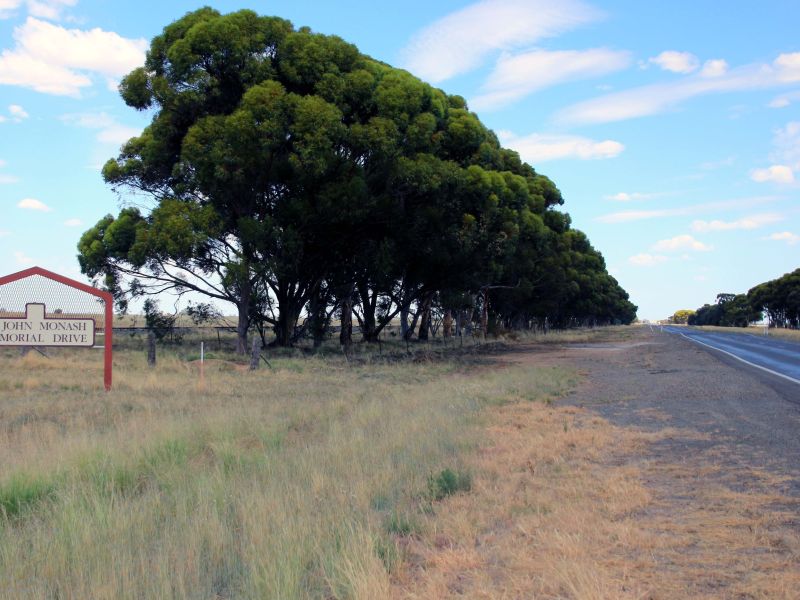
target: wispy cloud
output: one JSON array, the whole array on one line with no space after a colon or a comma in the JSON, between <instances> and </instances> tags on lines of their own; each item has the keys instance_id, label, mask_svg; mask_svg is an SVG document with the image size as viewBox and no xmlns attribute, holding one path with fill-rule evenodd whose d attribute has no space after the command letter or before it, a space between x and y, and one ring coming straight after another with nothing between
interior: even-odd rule
<instances>
[{"instance_id":1,"label":"wispy cloud","mask_svg":"<svg viewBox=\"0 0 800 600\"><path fill-rule=\"evenodd\" d=\"M76 218L72 218L65 221L64 224L67 227L77 227L82 225L83 223L80 219Z\"/></svg>"},{"instance_id":2,"label":"wispy cloud","mask_svg":"<svg viewBox=\"0 0 800 600\"><path fill-rule=\"evenodd\" d=\"M795 102L800 101L800 90L780 95L774 98L768 105L771 108L784 108L789 106Z\"/></svg>"},{"instance_id":3,"label":"wispy cloud","mask_svg":"<svg viewBox=\"0 0 800 600\"><path fill-rule=\"evenodd\" d=\"M533 134L519 138L508 132L504 132L500 136L506 146L518 152L524 161L533 164L551 160L564 159L578 159L583 160L612 158L618 156L624 149L624 145L616 141L610 140L598 141L579 136L552 134Z\"/></svg>"},{"instance_id":4,"label":"wispy cloud","mask_svg":"<svg viewBox=\"0 0 800 600\"><path fill-rule=\"evenodd\" d=\"M696 232L708 232L738 230L751 230L775 223L783 220L783 216L776 213L765 213L753 215L732 221L713 220L709 221L697 220L692 222L691 229Z\"/></svg>"},{"instance_id":5,"label":"wispy cloud","mask_svg":"<svg viewBox=\"0 0 800 600\"><path fill-rule=\"evenodd\" d=\"M562 0L556 3L546 0L482 0L450 14L434 22L416 34L401 53L401 65L426 80L437 83L481 66L488 57L494 53L531 45L543 39L554 36L600 18L602 13L579 0Z\"/></svg>"},{"instance_id":6,"label":"wispy cloud","mask_svg":"<svg viewBox=\"0 0 800 600\"><path fill-rule=\"evenodd\" d=\"M73 6L77 4L77 0L27 0L29 14L33 16L51 20L57 20L61 18L61 13L65 8Z\"/></svg>"},{"instance_id":7,"label":"wispy cloud","mask_svg":"<svg viewBox=\"0 0 800 600\"><path fill-rule=\"evenodd\" d=\"M655 255L647 253L642 253L629 257L628 262L634 266L643 267L651 267L668 261L668 257L661 255Z\"/></svg>"},{"instance_id":8,"label":"wispy cloud","mask_svg":"<svg viewBox=\"0 0 800 600\"><path fill-rule=\"evenodd\" d=\"M29 118L29 115L22 106L14 104L8 106L9 113L16 122L20 122L25 119Z\"/></svg>"},{"instance_id":9,"label":"wispy cloud","mask_svg":"<svg viewBox=\"0 0 800 600\"><path fill-rule=\"evenodd\" d=\"M795 245L800 243L800 235L795 234L791 232L786 231L782 232L774 233L763 239L777 241L781 241L785 242L790 245Z\"/></svg>"},{"instance_id":10,"label":"wispy cloud","mask_svg":"<svg viewBox=\"0 0 800 600\"><path fill-rule=\"evenodd\" d=\"M0 54L0 84L19 86L33 89L39 92L57 95L80 96L81 89L92 85L91 75L96 74L106 77L118 77L143 63L147 42L143 39L127 39L115 33L96 28L89 30L69 29L29 16L24 24L14 29L15 48L3 50Z\"/></svg>"},{"instance_id":11,"label":"wispy cloud","mask_svg":"<svg viewBox=\"0 0 800 600\"><path fill-rule=\"evenodd\" d=\"M87 112L62 115L59 119L66 124L78 127L98 130L96 138L99 142L104 143L119 145L125 142L132 137L140 135L141 129L123 125L117 122L115 118L104 112Z\"/></svg>"},{"instance_id":12,"label":"wispy cloud","mask_svg":"<svg viewBox=\"0 0 800 600\"><path fill-rule=\"evenodd\" d=\"M595 220L599 222L612 224L659 218L677 217L723 210L740 209L773 202L781 198L776 196L758 196L718 202L706 203L663 209L619 211L600 216Z\"/></svg>"},{"instance_id":13,"label":"wispy cloud","mask_svg":"<svg viewBox=\"0 0 800 600\"><path fill-rule=\"evenodd\" d=\"M653 115L664 112L691 98L702 95L782 86L800 81L800 53L781 55L770 64L753 64L734 68L716 76L708 76L700 72L669 82L644 86L602 96L567 107L556 115L556 121L573 124L605 123Z\"/></svg>"},{"instance_id":14,"label":"wispy cloud","mask_svg":"<svg viewBox=\"0 0 800 600\"><path fill-rule=\"evenodd\" d=\"M750 176L753 181L761 183L768 182L782 184L789 184L794 182L794 174L792 168L786 165L773 165L767 168L755 169L751 171Z\"/></svg>"},{"instance_id":15,"label":"wispy cloud","mask_svg":"<svg viewBox=\"0 0 800 600\"><path fill-rule=\"evenodd\" d=\"M773 140L773 145L776 149L771 155L771 159L777 162L782 162L792 164L796 168L800 168L800 121L793 121L788 123L785 127L777 129Z\"/></svg>"},{"instance_id":16,"label":"wispy cloud","mask_svg":"<svg viewBox=\"0 0 800 600\"><path fill-rule=\"evenodd\" d=\"M43 212L49 212L53 210L40 200L32 198L26 198L18 202L17 206L22 209Z\"/></svg>"},{"instance_id":17,"label":"wispy cloud","mask_svg":"<svg viewBox=\"0 0 800 600\"><path fill-rule=\"evenodd\" d=\"M664 196L664 193L620 192L616 194L603 196L605 199L617 202L623 202L642 201Z\"/></svg>"},{"instance_id":18,"label":"wispy cloud","mask_svg":"<svg viewBox=\"0 0 800 600\"><path fill-rule=\"evenodd\" d=\"M651 249L657 252L675 252L688 250L697 251L711 251L713 247L697 240L689 234L684 234L671 238L658 241Z\"/></svg>"},{"instance_id":19,"label":"wispy cloud","mask_svg":"<svg viewBox=\"0 0 800 600\"><path fill-rule=\"evenodd\" d=\"M13 184L19 182L19 178L15 176L7 174L0 173L0 185L5 184Z\"/></svg>"},{"instance_id":20,"label":"wispy cloud","mask_svg":"<svg viewBox=\"0 0 800 600\"><path fill-rule=\"evenodd\" d=\"M657 65L664 70L684 74L694 72L699 66L699 59L694 55L688 52L670 51L664 51L655 57L649 58L648 63Z\"/></svg>"},{"instance_id":21,"label":"wispy cloud","mask_svg":"<svg viewBox=\"0 0 800 600\"><path fill-rule=\"evenodd\" d=\"M477 110L490 110L500 108L541 89L565 82L602 76L628 67L631 61L629 52L610 50L605 47L587 50L550 51L536 50L515 55L505 54L501 56L485 84L482 93L470 101L470 108Z\"/></svg>"},{"instance_id":22,"label":"wispy cloud","mask_svg":"<svg viewBox=\"0 0 800 600\"><path fill-rule=\"evenodd\" d=\"M22 251L14 251L13 253L14 259L17 264L21 266L33 266L37 262L35 259L28 256Z\"/></svg>"},{"instance_id":23,"label":"wispy cloud","mask_svg":"<svg viewBox=\"0 0 800 600\"><path fill-rule=\"evenodd\" d=\"M714 161L708 161L700 164L699 167L701 170L708 171L715 170L726 167L732 166L736 162L737 158L736 156L730 156L723 159L718 160Z\"/></svg>"}]
</instances>

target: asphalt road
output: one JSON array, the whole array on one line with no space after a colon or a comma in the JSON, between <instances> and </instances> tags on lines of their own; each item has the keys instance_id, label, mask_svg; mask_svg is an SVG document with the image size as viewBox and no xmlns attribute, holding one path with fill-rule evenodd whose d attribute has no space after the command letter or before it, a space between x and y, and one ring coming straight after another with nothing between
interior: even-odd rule
<instances>
[{"instance_id":1,"label":"asphalt road","mask_svg":"<svg viewBox=\"0 0 800 600\"><path fill-rule=\"evenodd\" d=\"M741 366L748 365L772 376L797 385L796 393L800 398L800 344L793 342L775 339L771 337L737 333L715 333L683 327L663 327L665 332L682 336L711 350L724 353L729 357L737 359Z\"/></svg>"}]
</instances>

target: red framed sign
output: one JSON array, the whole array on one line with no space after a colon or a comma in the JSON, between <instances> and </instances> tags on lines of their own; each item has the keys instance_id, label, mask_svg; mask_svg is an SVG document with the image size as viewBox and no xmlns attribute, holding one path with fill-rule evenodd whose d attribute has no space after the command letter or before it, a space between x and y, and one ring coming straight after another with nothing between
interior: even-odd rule
<instances>
[{"instance_id":1,"label":"red framed sign","mask_svg":"<svg viewBox=\"0 0 800 600\"><path fill-rule=\"evenodd\" d=\"M112 383L113 298L110 293L99 290L91 286L38 267L37 266L0 278L0 346L33 347L96 347L98 331L102 331L104 355L104 388L110 391Z\"/></svg>"}]
</instances>

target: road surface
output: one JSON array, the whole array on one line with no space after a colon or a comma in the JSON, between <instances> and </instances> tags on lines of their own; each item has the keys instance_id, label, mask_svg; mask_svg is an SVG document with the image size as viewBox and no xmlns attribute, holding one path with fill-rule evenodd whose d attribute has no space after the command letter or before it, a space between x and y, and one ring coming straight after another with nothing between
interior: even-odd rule
<instances>
[{"instance_id":1,"label":"road surface","mask_svg":"<svg viewBox=\"0 0 800 600\"><path fill-rule=\"evenodd\" d=\"M778 378L800 385L800 344L793 342L775 339L771 337L739 333L715 333L690 328L669 326L662 329L666 332L682 336L705 347L717 351Z\"/></svg>"}]
</instances>

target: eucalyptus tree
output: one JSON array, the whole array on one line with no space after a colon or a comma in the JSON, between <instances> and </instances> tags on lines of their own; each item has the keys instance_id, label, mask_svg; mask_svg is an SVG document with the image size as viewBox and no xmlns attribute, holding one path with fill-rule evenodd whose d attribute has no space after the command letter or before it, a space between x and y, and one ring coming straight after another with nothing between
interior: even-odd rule
<instances>
[{"instance_id":1,"label":"eucalyptus tree","mask_svg":"<svg viewBox=\"0 0 800 600\"><path fill-rule=\"evenodd\" d=\"M78 246L83 272L104 280L122 305L129 297L170 291L199 294L235 305L238 315L238 351L245 352L249 327L272 327L277 345L293 344L303 310L318 342L337 302L348 325L354 308L366 341L373 341L398 312L407 329L412 306L417 306L421 336L426 336L433 297L461 304L466 296L480 297L486 312L489 288L520 287L553 307L543 288L559 297L559 312L581 273L605 270L601 258L583 269L565 264L576 260L567 217L552 209L564 201L554 184L501 145L459 96L450 96L407 73L369 58L336 36L327 36L246 10L224 15L205 7L170 24L151 43L144 65L124 77L119 89L128 106L152 114L152 122L103 167L103 177L117 192L134 192L144 208L129 207L103 218L83 235ZM599 302L611 282L602 281L592 302ZM583 261L593 262L588 250Z\"/></svg>"}]
</instances>

